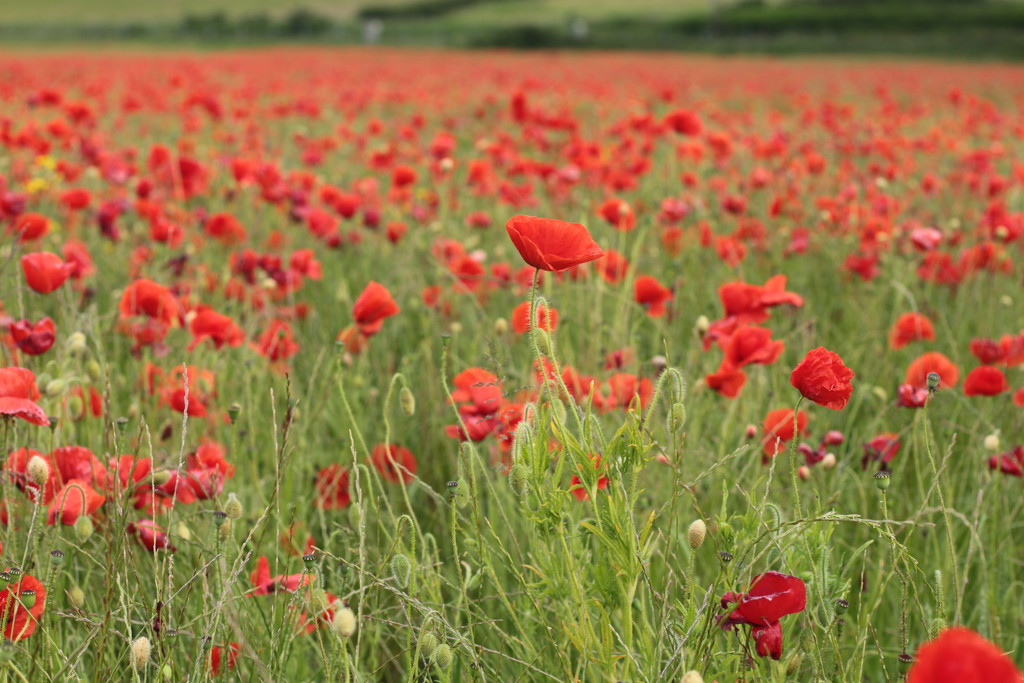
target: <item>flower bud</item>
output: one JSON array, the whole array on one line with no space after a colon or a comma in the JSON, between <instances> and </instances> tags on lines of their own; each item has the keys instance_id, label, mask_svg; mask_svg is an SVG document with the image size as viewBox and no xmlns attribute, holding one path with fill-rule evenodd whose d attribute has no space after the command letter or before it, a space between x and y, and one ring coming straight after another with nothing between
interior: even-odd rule
<instances>
[{"instance_id":1,"label":"flower bud","mask_svg":"<svg viewBox=\"0 0 1024 683\"><path fill-rule=\"evenodd\" d=\"M68 595L69 601L74 608L80 609L84 606L85 598L85 594L81 587L76 585L68 590Z\"/></svg>"},{"instance_id":2,"label":"flower bud","mask_svg":"<svg viewBox=\"0 0 1024 683\"><path fill-rule=\"evenodd\" d=\"M705 539L707 530L706 523L701 519L697 519L690 524L688 531L688 541L691 549L697 550L703 543Z\"/></svg>"},{"instance_id":3,"label":"flower bud","mask_svg":"<svg viewBox=\"0 0 1024 683\"><path fill-rule=\"evenodd\" d=\"M87 514L79 516L74 525L75 534L79 542L84 542L90 538L94 530L94 526L91 519Z\"/></svg>"},{"instance_id":4,"label":"flower bud","mask_svg":"<svg viewBox=\"0 0 1024 683\"><path fill-rule=\"evenodd\" d=\"M704 680L702 676L699 672L695 670L691 670L684 674L681 683L704 683Z\"/></svg>"},{"instance_id":5,"label":"flower bud","mask_svg":"<svg viewBox=\"0 0 1024 683\"><path fill-rule=\"evenodd\" d=\"M67 381L58 377L57 379L53 379L46 383L44 391L45 395L49 398L56 398L63 394L67 387Z\"/></svg>"},{"instance_id":6,"label":"flower bud","mask_svg":"<svg viewBox=\"0 0 1024 683\"><path fill-rule=\"evenodd\" d=\"M229 519L236 520L242 516L243 512L242 505L236 494L232 491L229 495L224 507L224 511Z\"/></svg>"},{"instance_id":7,"label":"flower bud","mask_svg":"<svg viewBox=\"0 0 1024 683\"><path fill-rule=\"evenodd\" d=\"M819 463L823 469L830 469L835 467L837 463L837 459L834 453L828 452Z\"/></svg>"},{"instance_id":8,"label":"flower bud","mask_svg":"<svg viewBox=\"0 0 1024 683\"><path fill-rule=\"evenodd\" d=\"M345 606L335 611L331 624L333 631L342 638L349 638L355 633L356 627L356 616L351 608Z\"/></svg>"},{"instance_id":9,"label":"flower bud","mask_svg":"<svg viewBox=\"0 0 1024 683\"><path fill-rule=\"evenodd\" d=\"M670 413L669 424L671 431L676 432L680 431L685 426L686 420L686 412L685 407L682 403L678 403L673 404Z\"/></svg>"},{"instance_id":10,"label":"flower bud","mask_svg":"<svg viewBox=\"0 0 1024 683\"><path fill-rule=\"evenodd\" d=\"M747 440L754 439L757 435L757 428L753 425L747 425L745 429L745 436Z\"/></svg>"},{"instance_id":11,"label":"flower bud","mask_svg":"<svg viewBox=\"0 0 1024 683\"><path fill-rule=\"evenodd\" d=\"M226 541L231 537L233 529L233 525L230 519L229 520L225 515L224 522L217 527L218 538L222 541Z\"/></svg>"},{"instance_id":12,"label":"flower bud","mask_svg":"<svg viewBox=\"0 0 1024 683\"><path fill-rule=\"evenodd\" d=\"M415 415L416 405L415 397L411 390L407 387L402 387L399 396L400 407L405 415L410 416Z\"/></svg>"},{"instance_id":13,"label":"flower bud","mask_svg":"<svg viewBox=\"0 0 1024 683\"><path fill-rule=\"evenodd\" d=\"M504 336L508 331L508 321L504 318L499 318L495 320L494 327L494 331L495 335L500 336Z\"/></svg>"},{"instance_id":14,"label":"flower bud","mask_svg":"<svg viewBox=\"0 0 1024 683\"><path fill-rule=\"evenodd\" d=\"M889 487L891 482L889 473L883 470L876 473L874 476L875 483L877 488L882 491L886 491Z\"/></svg>"},{"instance_id":15,"label":"flower bud","mask_svg":"<svg viewBox=\"0 0 1024 683\"><path fill-rule=\"evenodd\" d=\"M439 641L436 635L430 631L424 631L419 639L420 655L425 658L430 658L439 644Z\"/></svg>"},{"instance_id":16,"label":"flower bud","mask_svg":"<svg viewBox=\"0 0 1024 683\"><path fill-rule=\"evenodd\" d=\"M810 469L805 465L803 465L798 468L797 472L799 477L802 481L806 481L810 479Z\"/></svg>"},{"instance_id":17,"label":"flower bud","mask_svg":"<svg viewBox=\"0 0 1024 683\"><path fill-rule=\"evenodd\" d=\"M86 371L89 377L93 382L97 382L101 380L103 376L102 373L102 369L99 363L94 359L90 359L85 366Z\"/></svg>"},{"instance_id":18,"label":"flower bud","mask_svg":"<svg viewBox=\"0 0 1024 683\"><path fill-rule=\"evenodd\" d=\"M136 639L132 644L131 659L131 665L133 669L138 670L142 669L149 662L151 651L151 644L147 637L143 636Z\"/></svg>"},{"instance_id":19,"label":"flower bud","mask_svg":"<svg viewBox=\"0 0 1024 683\"><path fill-rule=\"evenodd\" d=\"M707 334L710 328L710 322L707 316L701 314L695 322L694 330L698 337L702 337Z\"/></svg>"},{"instance_id":20,"label":"flower bud","mask_svg":"<svg viewBox=\"0 0 1024 683\"><path fill-rule=\"evenodd\" d=\"M28 462L26 469L30 479L39 487L43 487L49 478L50 474L50 467L46 459L39 455L33 455Z\"/></svg>"},{"instance_id":21,"label":"flower bud","mask_svg":"<svg viewBox=\"0 0 1024 683\"><path fill-rule=\"evenodd\" d=\"M517 496L521 496L527 491L529 487L527 476L527 467L521 463L516 463L510 470L508 480L513 491Z\"/></svg>"},{"instance_id":22,"label":"flower bud","mask_svg":"<svg viewBox=\"0 0 1024 683\"><path fill-rule=\"evenodd\" d=\"M154 485L158 487L162 486L170 481L172 474L170 470L164 469L153 470L152 477Z\"/></svg>"},{"instance_id":23,"label":"flower bud","mask_svg":"<svg viewBox=\"0 0 1024 683\"><path fill-rule=\"evenodd\" d=\"M67 338L66 345L67 350L70 355L75 356L83 355L87 350L87 340L84 334L79 331L74 332Z\"/></svg>"},{"instance_id":24,"label":"flower bud","mask_svg":"<svg viewBox=\"0 0 1024 683\"><path fill-rule=\"evenodd\" d=\"M985 449L994 452L999 450L1001 445L999 432L995 432L985 437L984 444Z\"/></svg>"},{"instance_id":25,"label":"flower bud","mask_svg":"<svg viewBox=\"0 0 1024 683\"><path fill-rule=\"evenodd\" d=\"M191 534L190 530L187 525L182 522L180 522L175 525L174 533L177 537L181 538L183 541L187 541L191 540Z\"/></svg>"},{"instance_id":26,"label":"flower bud","mask_svg":"<svg viewBox=\"0 0 1024 683\"><path fill-rule=\"evenodd\" d=\"M452 662L453 654L451 649L446 643L440 643L434 650L432 654L432 661L438 668L443 670L449 668Z\"/></svg>"},{"instance_id":27,"label":"flower bud","mask_svg":"<svg viewBox=\"0 0 1024 683\"><path fill-rule=\"evenodd\" d=\"M401 588L407 588L409 584L411 577L412 566L409 558L402 553L397 553L391 558L390 566L393 576Z\"/></svg>"}]
</instances>

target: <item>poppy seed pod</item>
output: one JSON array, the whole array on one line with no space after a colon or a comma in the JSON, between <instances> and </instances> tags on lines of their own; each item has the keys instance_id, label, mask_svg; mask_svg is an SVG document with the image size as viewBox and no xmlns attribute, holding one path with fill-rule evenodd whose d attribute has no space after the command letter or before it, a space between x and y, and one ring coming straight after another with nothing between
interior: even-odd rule
<instances>
[{"instance_id":1,"label":"poppy seed pod","mask_svg":"<svg viewBox=\"0 0 1024 683\"><path fill-rule=\"evenodd\" d=\"M231 424L234 425L237 421L238 417L240 416L241 408L240 404L236 403L232 403L232 404L228 406L227 411Z\"/></svg>"},{"instance_id":2,"label":"poppy seed pod","mask_svg":"<svg viewBox=\"0 0 1024 683\"><path fill-rule=\"evenodd\" d=\"M143 636L138 638L132 643L131 656L131 665L133 669L140 670L148 664L151 653L151 643L147 637Z\"/></svg>"},{"instance_id":3,"label":"poppy seed pod","mask_svg":"<svg viewBox=\"0 0 1024 683\"><path fill-rule=\"evenodd\" d=\"M905 676L913 663L913 656L904 652L897 656L899 672L901 676Z\"/></svg>"},{"instance_id":4,"label":"poppy seed pod","mask_svg":"<svg viewBox=\"0 0 1024 683\"><path fill-rule=\"evenodd\" d=\"M343 607L336 611L332 620L331 625L334 631L342 638L349 638L355 633L356 627L356 616L352 609L348 607Z\"/></svg>"},{"instance_id":5,"label":"poppy seed pod","mask_svg":"<svg viewBox=\"0 0 1024 683\"><path fill-rule=\"evenodd\" d=\"M402 553L397 553L391 558L390 566L392 574L396 581L403 589L408 587L411 577L412 567L410 559Z\"/></svg>"},{"instance_id":6,"label":"poppy seed pod","mask_svg":"<svg viewBox=\"0 0 1024 683\"><path fill-rule=\"evenodd\" d=\"M929 391L936 391L939 387L941 380L941 376L936 372L929 372L926 377L927 383L927 387Z\"/></svg>"},{"instance_id":7,"label":"poppy seed pod","mask_svg":"<svg viewBox=\"0 0 1024 683\"><path fill-rule=\"evenodd\" d=\"M45 485L50 475L50 467L46 459L39 455L33 455L30 459L26 468L30 478L37 486L41 487Z\"/></svg>"},{"instance_id":8,"label":"poppy seed pod","mask_svg":"<svg viewBox=\"0 0 1024 683\"><path fill-rule=\"evenodd\" d=\"M50 552L51 563L56 567L62 566L65 558L65 553L58 549L56 549Z\"/></svg>"},{"instance_id":9,"label":"poppy seed pod","mask_svg":"<svg viewBox=\"0 0 1024 683\"><path fill-rule=\"evenodd\" d=\"M884 492L888 489L891 483L890 476L887 471L880 471L874 475L875 484L878 489Z\"/></svg>"},{"instance_id":10,"label":"poppy seed pod","mask_svg":"<svg viewBox=\"0 0 1024 683\"><path fill-rule=\"evenodd\" d=\"M415 397L408 387L403 387L400 392L399 399L400 406L404 414L408 416L415 415L416 405Z\"/></svg>"},{"instance_id":11,"label":"poppy seed pod","mask_svg":"<svg viewBox=\"0 0 1024 683\"><path fill-rule=\"evenodd\" d=\"M688 541L691 549L697 550L703 543L705 539L707 530L706 523L701 519L697 519L690 524L688 531Z\"/></svg>"},{"instance_id":12,"label":"poppy seed pod","mask_svg":"<svg viewBox=\"0 0 1024 683\"><path fill-rule=\"evenodd\" d=\"M440 643L434 650L431 658L433 662L438 668L443 670L449 668L453 659L453 654L451 649L446 643Z\"/></svg>"},{"instance_id":13,"label":"poppy seed pod","mask_svg":"<svg viewBox=\"0 0 1024 683\"><path fill-rule=\"evenodd\" d=\"M36 605L37 597L35 590L29 589L25 589L20 592L20 600L26 609L30 609Z\"/></svg>"}]
</instances>

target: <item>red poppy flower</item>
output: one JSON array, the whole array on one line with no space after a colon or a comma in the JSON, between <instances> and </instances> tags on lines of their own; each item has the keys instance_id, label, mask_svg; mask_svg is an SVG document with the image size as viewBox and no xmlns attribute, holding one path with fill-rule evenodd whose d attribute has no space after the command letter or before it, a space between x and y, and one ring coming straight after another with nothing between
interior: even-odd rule
<instances>
[{"instance_id":1,"label":"red poppy flower","mask_svg":"<svg viewBox=\"0 0 1024 683\"><path fill-rule=\"evenodd\" d=\"M18 241L22 243L29 242L40 238L46 235L49 229L49 219L44 215L37 213L23 213L14 220L14 231L18 236Z\"/></svg>"},{"instance_id":2,"label":"red poppy flower","mask_svg":"<svg viewBox=\"0 0 1024 683\"><path fill-rule=\"evenodd\" d=\"M513 329L517 334L523 334L529 331L530 327L530 311L531 303L528 301L520 304L514 309L511 317L511 321ZM546 307L542 304L537 306L536 315L536 325L538 329L549 331L553 331L557 328L558 318L558 313L557 309Z\"/></svg>"},{"instance_id":3,"label":"red poppy flower","mask_svg":"<svg viewBox=\"0 0 1024 683\"><path fill-rule=\"evenodd\" d=\"M367 337L371 336L380 330L384 319L398 314L400 310L387 288L375 281L371 281L356 300L353 306L353 316L363 335Z\"/></svg>"},{"instance_id":4,"label":"red poppy flower","mask_svg":"<svg viewBox=\"0 0 1024 683\"><path fill-rule=\"evenodd\" d=\"M93 514L105 501L105 497L100 494L88 483L79 479L72 479L65 484L54 496L48 512L47 525L53 525L59 520L62 525L74 525L80 516Z\"/></svg>"},{"instance_id":5,"label":"red poppy flower","mask_svg":"<svg viewBox=\"0 0 1024 683\"><path fill-rule=\"evenodd\" d=\"M1024 387L1015 390L1012 398L1013 402L1016 406L1024 408Z\"/></svg>"},{"instance_id":6,"label":"red poppy flower","mask_svg":"<svg viewBox=\"0 0 1024 683\"><path fill-rule=\"evenodd\" d=\"M35 252L21 256L21 265L27 285L33 290L42 294L48 294L61 287L70 275L73 269L73 264L65 263L58 255L48 252Z\"/></svg>"},{"instance_id":7,"label":"red poppy flower","mask_svg":"<svg viewBox=\"0 0 1024 683\"><path fill-rule=\"evenodd\" d=\"M1022 683L1024 676L1015 666L1010 658L998 647L970 629L963 627L952 627L941 632L937 638L922 645L915 655L913 664L908 673L908 683Z\"/></svg>"},{"instance_id":8,"label":"red poppy flower","mask_svg":"<svg viewBox=\"0 0 1024 683\"><path fill-rule=\"evenodd\" d=\"M230 642L225 649L218 645L213 646L211 650L210 665L211 673L215 676L220 674L225 663L223 661L223 650L227 649L227 658L225 672L230 671L234 669L239 656L241 647L239 643Z\"/></svg>"},{"instance_id":9,"label":"red poppy flower","mask_svg":"<svg viewBox=\"0 0 1024 683\"><path fill-rule=\"evenodd\" d=\"M777 448L780 452L786 448L785 442L794 439L794 418L792 409L779 409L768 412L762 425L764 452L766 456L774 456ZM796 420L796 433L800 435L806 434L807 429L808 417L803 411L799 411ZM776 440L783 442L777 445ZM766 462L767 458L763 457L762 460Z\"/></svg>"},{"instance_id":10,"label":"red poppy flower","mask_svg":"<svg viewBox=\"0 0 1024 683\"><path fill-rule=\"evenodd\" d=\"M810 351L791 373L790 384L798 389L804 397L822 406L835 410L841 410L847 405L853 390L851 381L855 373L845 366L839 355L822 347L819 347Z\"/></svg>"},{"instance_id":11,"label":"red poppy flower","mask_svg":"<svg viewBox=\"0 0 1024 683\"><path fill-rule=\"evenodd\" d=\"M602 257L605 253L593 240L584 225L547 218L520 215L512 217L506 224L507 231L514 245L525 262L537 269L555 272L559 272Z\"/></svg>"},{"instance_id":12,"label":"red poppy flower","mask_svg":"<svg viewBox=\"0 0 1024 683\"><path fill-rule=\"evenodd\" d=\"M589 498L588 492L581 479L578 475L573 475L570 484L570 491L579 501L583 501ZM597 490L603 490L607 488L609 481L607 475L603 474L598 479L596 485ZM591 454L590 458L594 463L594 469L600 471L601 469L601 455Z\"/></svg>"},{"instance_id":13,"label":"red poppy flower","mask_svg":"<svg viewBox=\"0 0 1024 683\"><path fill-rule=\"evenodd\" d=\"M247 236L246 230L237 218L231 214L221 212L209 217L203 227L205 233L216 240L227 245L244 243Z\"/></svg>"},{"instance_id":14,"label":"red poppy flower","mask_svg":"<svg viewBox=\"0 0 1024 683\"><path fill-rule=\"evenodd\" d=\"M673 111L666 115L663 121L666 126L678 134L688 136L695 136L700 135L703 130L702 122L696 113L682 109Z\"/></svg>"},{"instance_id":15,"label":"red poppy flower","mask_svg":"<svg viewBox=\"0 0 1024 683\"><path fill-rule=\"evenodd\" d=\"M783 305L788 305L798 307L803 306L803 298L794 293L785 291L786 275L778 275L771 278L762 286L739 282L724 283L718 290L726 318L735 317L739 323L763 323L768 317L767 308Z\"/></svg>"},{"instance_id":16,"label":"red poppy flower","mask_svg":"<svg viewBox=\"0 0 1024 683\"><path fill-rule=\"evenodd\" d=\"M980 366L970 371L965 379L964 392L966 396L995 396L1010 390L1010 386L1004 373L1000 369L990 366Z\"/></svg>"},{"instance_id":17,"label":"red poppy flower","mask_svg":"<svg viewBox=\"0 0 1024 683\"><path fill-rule=\"evenodd\" d=\"M273 319L252 347L271 362L286 360L296 354L300 347L298 343L294 341L293 333L289 325L281 320Z\"/></svg>"},{"instance_id":18,"label":"red poppy flower","mask_svg":"<svg viewBox=\"0 0 1024 683\"><path fill-rule=\"evenodd\" d=\"M623 232L631 231L634 227L636 222L636 217L630 205L623 200L615 198L610 198L602 203L598 209L598 213L606 221L616 229Z\"/></svg>"},{"instance_id":19,"label":"red poppy flower","mask_svg":"<svg viewBox=\"0 0 1024 683\"><path fill-rule=\"evenodd\" d=\"M204 308L193 316L189 325L189 329L193 336L193 341L188 345L188 350L192 350L206 339L211 339L215 348L219 349L226 345L232 347L240 346L244 342L245 334L235 323L231 317L220 314L208 308Z\"/></svg>"},{"instance_id":20,"label":"red poppy flower","mask_svg":"<svg viewBox=\"0 0 1024 683\"><path fill-rule=\"evenodd\" d=\"M329 510L346 508L350 505L351 499L348 469L340 465L332 464L320 470L315 483L317 494L316 505L321 508Z\"/></svg>"},{"instance_id":21,"label":"red poppy flower","mask_svg":"<svg viewBox=\"0 0 1024 683\"><path fill-rule=\"evenodd\" d=\"M40 581L31 575L25 574L18 581L11 584L5 589L0 592L0 614L6 618L3 630L3 634L8 640L19 641L32 635L45 608L46 596L46 589ZM35 591L35 602L31 608L25 609L23 594L27 591Z\"/></svg>"},{"instance_id":22,"label":"red poppy flower","mask_svg":"<svg viewBox=\"0 0 1024 683\"><path fill-rule=\"evenodd\" d=\"M919 387L909 384L901 384L898 388L898 394L897 405L901 407L918 408L922 407L926 404L929 394L927 387Z\"/></svg>"},{"instance_id":23,"label":"red poppy flower","mask_svg":"<svg viewBox=\"0 0 1024 683\"><path fill-rule=\"evenodd\" d=\"M758 654L762 657L770 656L777 661L782 657L782 634L780 619L786 615L799 613L806 608L806 586L802 579L774 571L770 571L756 577L746 593L728 593L722 597L721 604L723 608L732 603L736 603L736 608L720 623L723 629L730 630L737 625L743 624L752 626L751 634L754 638Z\"/></svg>"},{"instance_id":24,"label":"red poppy flower","mask_svg":"<svg viewBox=\"0 0 1024 683\"><path fill-rule=\"evenodd\" d=\"M255 589L247 594L251 596L271 594L278 592L293 592L299 588L309 586L313 576L305 573L271 576L269 562L265 555L259 558L256 568L249 577Z\"/></svg>"},{"instance_id":25,"label":"red poppy flower","mask_svg":"<svg viewBox=\"0 0 1024 683\"><path fill-rule=\"evenodd\" d=\"M869 463L876 462L880 463L880 470L888 470L889 463L893 460L900 450L901 446L897 434L893 433L883 433L876 436L869 442L864 444L863 449L864 451L861 464L863 469L866 469Z\"/></svg>"},{"instance_id":26,"label":"red poppy flower","mask_svg":"<svg viewBox=\"0 0 1024 683\"><path fill-rule=\"evenodd\" d=\"M596 271L605 281L611 284L617 284L622 281L625 277L630 264L627 258L615 250L607 250L603 256L594 265Z\"/></svg>"},{"instance_id":27,"label":"red poppy flower","mask_svg":"<svg viewBox=\"0 0 1024 683\"><path fill-rule=\"evenodd\" d=\"M34 402L42 396L36 386L34 373L28 369L15 367L0 368L0 415L17 417L33 424L47 426L51 423L42 408Z\"/></svg>"},{"instance_id":28,"label":"red poppy flower","mask_svg":"<svg viewBox=\"0 0 1024 683\"><path fill-rule=\"evenodd\" d=\"M892 349L897 350L912 342L920 340L935 340L935 333L933 325L929 318L919 313L912 312L901 315L891 329L889 335L889 344Z\"/></svg>"},{"instance_id":29,"label":"red poppy flower","mask_svg":"<svg viewBox=\"0 0 1024 683\"><path fill-rule=\"evenodd\" d=\"M1024 447L1018 446L1013 449L1004 453L990 457L988 463L990 469L994 470L998 469L1002 473L1018 477L1024 476Z\"/></svg>"},{"instance_id":30,"label":"red poppy flower","mask_svg":"<svg viewBox=\"0 0 1024 683\"><path fill-rule=\"evenodd\" d=\"M705 377L705 381L708 387L728 398L736 398L745 384L747 377L743 371L730 363L726 360L723 360L716 372Z\"/></svg>"},{"instance_id":31,"label":"red poppy flower","mask_svg":"<svg viewBox=\"0 0 1024 683\"><path fill-rule=\"evenodd\" d=\"M136 316L144 316L160 322L167 326L174 326L178 324L179 320L180 307L177 299L168 288L148 279L140 279L132 282L125 290L120 301L119 310L122 318L128 318Z\"/></svg>"},{"instance_id":32,"label":"red poppy flower","mask_svg":"<svg viewBox=\"0 0 1024 683\"><path fill-rule=\"evenodd\" d=\"M170 537L152 520L143 520L137 523L129 523L126 528L129 534L135 535L140 544L148 550L153 551L165 549L171 552L176 552L176 547L170 543Z\"/></svg>"},{"instance_id":33,"label":"red poppy flower","mask_svg":"<svg viewBox=\"0 0 1024 683\"><path fill-rule=\"evenodd\" d=\"M737 368L752 364L769 365L777 361L786 346L782 340L771 341L772 331L766 328L744 325L739 327L730 335L724 339L720 338L718 342L728 363Z\"/></svg>"},{"instance_id":34,"label":"red poppy flower","mask_svg":"<svg viewBox=\"0 0 1024 683\"><path fill-rule=\"evenodd\" d=\"M387 482L410 484L417 470L417 462L411 451L401 446L392 444L387 447L382 444L373 447L371 455L371 462Z\"/></svg>"},{"instance_id":35,"label":"red poppy flower","mask_svg":"<svg viewBox=\"0 0 1024 683\"><path fill-rule=\"evenodd\" d=\"M636 278L634 285L634 300L644 307L649 317L662 317L666 311L666 303L674 298L671 290L665 287L654 277L645 275Z\"/></svg>"},{"instance_id":36,"label":"red poppy flower","mask_svg":"<svg viewBox=\"0 0 1024 683\"><path fill-rule=\"evenodd\" d=\"M940 388L954 387L959 381L960 369L944 355L938 352L927 352L915 359L908 368L904 382L915 387L928 387L927 375L933 371L940 376Z\"/></svg>"},{"instance_id":37,"label":"red poppy flower","mask_svg":"<svg viewBox=\"0 0 1024 683\"><path fill-rule=\"evenodd\" d=\"M10 324L9 329L12 340L17 348L26 354L34 356L43 354L51 348L55 339L55 324L49 317L44 317L38 322L34 324L27 320L20 320Z\"/></svg>"}]
</instances>

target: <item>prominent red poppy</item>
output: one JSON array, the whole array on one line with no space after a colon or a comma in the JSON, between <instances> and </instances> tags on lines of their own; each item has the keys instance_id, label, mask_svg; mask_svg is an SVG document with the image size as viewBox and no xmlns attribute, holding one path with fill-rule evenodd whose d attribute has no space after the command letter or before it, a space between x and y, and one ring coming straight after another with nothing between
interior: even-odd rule
<instances>
[{"instance_id":1,"label":"prominent red poppy","mask_svg":"<svg viewBox=\"0 0 1024 683\"><path fill-rule=\"evenodd\" d=\"M361 334L367 337L371 336L380 330L384 319L398 314L400 310L388 289L375 281L371 281L356 300L353 306L353 316Z\"/></svg>"},{"instance_id":2,"label":"prominent red poppy","mask_svg":"<svg viewBox=\"0 0 1024 683\"><path fill-rule=\"evenodd\" d=\"M891 329L889 335L889 344L892 349L897 350L914 341L935 339L935 333L933 325L929 318L920 313L912 312L901 315Z\"/></svg>"},{"instance_id":3,"label":"prominent red poppy","mask_svg":"<svg viewBox=\"0 0 1024 683\"><path fill-rule=\"evenodd\" d=\"M822 347L819 347L810 351L791 373L790 384L798 389L804 397L822 406L835 410L842 410L847 404L852 394L853 388L851 381L855 373L846 367L839 355Z\"/></svg>"},{"instance_id":4,"label":"prominent red poppy","mask_svg":"<svg viewBox=\"0 0 1024 683\"><path fill-rule=\"evenodd\" d=\"M926 352L913 361L908 368L904 382L915 387L928 387L927 375L933 371L940 376L940 388L954 387L959 381L960 372L959 367L940 352Z\"/></svg>"},{"instance_id":5,"label":"prominent red poppy","mask_svg":"<svg viewBox=\"0 0 1024 683\"><path fill-rule=\"evenodd\" d=\"M918 649L907 679L908 683L1024 683L1024 676L1015 666L1012 660L1000 648L969 628L959 626L946 629L935 639L924 644Z\"/></svg>"},{"instance_id":6,"label":"prominent red poppy","mask_svg":"<svg viewBox=\"0 0 1024 683\"><path fill-rule=\"evenodd\" d=\"M10 324L9 329L12 340L17 348L26 354L34 356L43 354L51 348L55 340L55 325L52 319L48 317L44 317L38 322L34 324L24 319Z\"/></svg>"},{"instance_id":7,"label":"prominent red poppy","mask_svg":"<svg viewBox=\"0 0 1024 683\"><path fill-rule=\"evenodd\" d=\"M72 264L66 263L57 255L49 252L35 252L21 256L21 265L27 285L33 290L42 294L48 294L61 287L71 274L74 267Z\"/></svg>"},{"instance_id":8,"label":"prominent red poppy","mask_svg":"<svg viewBox=\"0 0 1024 683\"><path fill-rule=\"evenodd\" d=\"M580 224L566 222L554 219L520 215L510 218L506 225L507 232L524 261L537 269L555 272L559 272L602 257L605 253L593 240L585 227Z\"/></svg>"},{"instance_id":9,"label":"prominent red poppy","mask_svg":"<svg viewBox=\"0 0 1024 683\"><path fill-rule=\"evenodd\" d=\"M993 396L1008 392L1011 388L1003 371L998 368L990 366L980 366L970 371L965 379L964 392L966 396Z\"/></svg>"},{"instance_id":10,"label":"prominent red poppy","mask_svg":"<svg viewBox=\"0 0 1024 683\"><path fill-rule=\"evenodd\" d=\"M518 334L523 334L529 331L530 327L530 311L531 303L528 301L520 304L514 309L511 318L512 328ZM542 330L553 331L557 328L558 318L558 310L541 304L537 306L536 314L536 327Z\"/></svg>"},{"instance_id":11,"label":"prominent red poppy","mask_svg":"<svg viewBox=\"0 0 1024 683\"><path fill-rule=\"evenodd\" d=\"M719 339L718 343L724 353L725 361L737 368L752 364L769 365L777 361L786 346L782 340L772 340L772 331L766 328L744 325L739 327L730 335L723 339Z\"/></svg>"},{"instance_id":12,"label":"prominent red poppy","mask_svg":"<svg viewBox=\"0 0 1024 683\"><path fill-rule=\"evenodd\" d=\"M58 521L64 525L74 525L80 516L93 514L105 501L104 496L100 494L86 481L79 479L72 479L54 494L53 500L48 510L47 525L54 525Z\"/></svg>"},{"instance_id":13,"label":"prominent red poppy","mask_svg":"<svg viewBox=\"0 0 1024 683\"><path fill-rule=\"evenodd\" d=\"M373 447L371 455L371 462L387 482L410 484L417 470L417 462L412 452L401 446L392 444L387 447L382 444Z\"/></svg>"},{"instance_id":14,"label":"prominent red poppy","mask_svg":"<svg viewBox=\"0 0 1024 683\"><path fill-rule=\"evenodd\" d=\"M752 626L751 632L759 655L777 660L781 658L783 644L780 620L784 616L801 612L806 608L806 585L800 578L774 571L770 571L755 577L747 593L727 593L721 599L722 607L735 603L735 609L721 621L721 628L728 630L743 624Z\"/></svg>"},{"instance_id":15,"label":"prominent red poppy","mask_svg":"<svg viewBox=\"0 0 1024 683\"><path fill-rule=\"evenodd\" d=\"M46 598L46 589L40 581L31 575L25 574L17 581L11 584L0 592L0 617L4 618L3 627L3 634L8 640L19 641L32 635L45 608ZM26 591L34 591L35 601L31 608L25 609Z\"/></svg>"},{"instance_id":16,"label":"prominent red poppy","mask_svg":"<svg viewBox=\"0 0 1024 683\"><path fill-rule=\"evenodd\" d=\"M151 551L162 550L176 551L176 547L171 543L168 534L163 531L153 520L142 520L137 523L129 523L126 528L128 533L134 535L142 546Z\"/></svg>"},{"instance_id":17,"label":"prominent red poppy","mask_svg":"<svg viewBox=\"0 0 1024 683\"><path fill-rule=\"evenodd\" d=\"M240 346L245 341L245 334L235 323L231 317L220 314L207 307L192 316L189 328L194 340L188 345L188 350L192 350L206 339L212 340L214 348L220 349L225 345L232 347Z\"/></svg>"},{"instance_id":18,"label":"prominent red poppy","mask_svg":"<svg viewBox=\"0 0 1024 683\"><path fill-rule=\"evenodd\" d=\"M148 279L140 279L134 281L126 287L119 304L119 310L122 318L130 318L136 316L144 316L159 322L169 327L177 325L180 321L180 307L177 299L171 291L166 287Z\"/></svg>"},{"instance_id":19,"label":"prominent red poppy","mask_svg":"<svg viewBox=\"0 0 1024 683\"><path fill-rule=\"evenodd\" d=\"M34 373L28 369L16 367L0 368L0 415L5 416L17 417L33 424L47 426L51 423L42 408L35 403L41 396L36 385Z\"/></svg>"},{"instance_id":20,"label":"prominent red poppy","mask_svg":"<svg viewBox=\"0 0 1024 683\"><path fill-rule=\"evenodd\" d=\"M664 286L653 276L638 276L634 283L634 300L644 307L649 317L662 317L666 311L666 304L673 299L672 291Z\"/></svg>"},{"instance_id":21,"label":"prominent red poppy","mask_svg":"<svg viewBox=\"0 0 1024 683\"><path fill-rule=\"evenodd\" d=\"M708 387L728 398L736 398L745 384L747 377L743 371L724 359L714 374L705 376L705 381Z\"/></svg>"}]
</instances>

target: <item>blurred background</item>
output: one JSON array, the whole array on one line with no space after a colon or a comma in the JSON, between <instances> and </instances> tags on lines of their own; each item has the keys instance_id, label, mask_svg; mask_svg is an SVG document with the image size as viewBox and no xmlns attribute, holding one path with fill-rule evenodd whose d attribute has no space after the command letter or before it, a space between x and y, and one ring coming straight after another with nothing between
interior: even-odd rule
<instances>
[{"instance_id":1,"label":"blurred background","mask_svg":"<svg viewBox=\"0 0 1024 683\"><path fill-rule=\"evenodd\" d=\"M7 46L97 43L231 47L279 43L322 44L364 44L487 48L636 49L783 54L808 53L856 53L1015 59L1024 58L1024 0L37 0L0 0L0 38Z\"/></svg>"}]
</instances>

